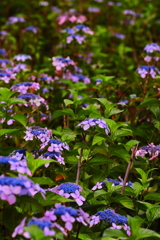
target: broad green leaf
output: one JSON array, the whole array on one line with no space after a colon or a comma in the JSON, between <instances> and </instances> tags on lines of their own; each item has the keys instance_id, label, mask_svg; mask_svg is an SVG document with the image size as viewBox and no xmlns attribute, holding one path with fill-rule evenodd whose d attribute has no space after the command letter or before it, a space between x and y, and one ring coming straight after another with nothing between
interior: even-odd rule
<instances>
[{"instance_id":1,"label":"broad green leaf","mask_svg":"<svg viewBox=\"0 0 160 240\"><path fill-rule=\"evenodd\" d=\"M15 98L10 98L7 103L9 107L10 106L14 104L24 104L27 102L21 99Z\"/></svg>"},{"instance_id":2,"label":"broad green leaf","mask_svg":"<svg viewBox=\"0 0 160 240\"><path fill-rule=\"evenodd\" d=\"M119 148L111 150L111 156L116 156L120 158L125 160L127 162L131 161L130 160L130 156L126 150L124 149L117 149Z\"/></svg>"},{"instance_id":3,"label":"broad green leaf","mask_svg":"<svg viewBox=\"0 0 160 240\"><path fill-rule=\"evenodd\" d=\"M64 99L65 106L67 107L69 105L75 103L73 101L68 99Z\"/></svg>"},{"instance_id":4,"label":"broad green leaf","mask_svg":"<svg viewBox=\"0 0 160 240\"><path fill-rule=\"evenodd\" d=\"M66 115L72 116L73 118L74 114L73 110L68 108L69 109L60 110L56 110L52 115L52 119L54 119L61 116Z\"/></svg>"},{"instance_id":5,"label":"broad green leaf","mask_svg":"<svg viewBox=\"0 0 160 240\"><path fill-rule=\"evenodd\" d=\"M36 225L30 225L32 226L24 227L25 231L29 232L29 233L32 238L32 239L37 240L42 240L40 239L44 238L44 234L42 230ZM51 238L47 237L46 236L46 240L48 240Z\"/></svg>"},{"instance_id":6,"label":"broad green leaf","mask_svg":"<svg viewBox=\"0 0 160 240\"><path fill-rule=\"evenodd\" d=\"M124 234L121 230L113 229L109 229L108 227L108 229L104 231L103 237L100 239L103 240L107 237L107 238L110 237L117 237L118 239L122 237L124 240L125 240L129 239L125 233Z\"/></svg>"},{"instance_id":7,"label":"broad green leaf","mask_svg":"<svg viewBox=\"0 0 160 240\"><path fill-rule=\"evenodd\" d=\"M74 149L81 149L79 148L84 149L89 149L89 146L84 142L77 142L74 147Z\"/></svg>"},{"instance_id":8,"label":"broad green leaf","mask_svg":"<svg viewBox=\"0 0 160 240\"><path fill-rule=\"evenodd\" d=\"M129 129L125 129L121 128L122 129L117 129L112 136L113 139L116 139L117 137L128 136L133 136L133 132Z\"/></svg>"},{"instance_id":9,"label":"broad green leaf","mask_svg":"<svg viewBox=\"0 0 160 240\"><path fill-rule=\"evenodd\" d=\"M16 93L15 91L12 91L7 88L0 88L0 101L2 101L7 102L10 97Z\"/></svg>"},{"instance_id":10,"label":"broad green leaf","mask_svg":"<svg viewBox=\"0 0 160 240\"><path fill-rule=\"evenodd\" d=\"M14 132L18 131L20 129L0 129L0 137L6 134L9 135L10 135Z\"/></svg>"},{"instance_id":11,"label":"broad green leaf","mask_svg":"<svg viewBox=\"0 0 160 240\"><path fill-rule=\"evenodd\" d=\"M108 117L118 114L124 111L125 110L121 110L117 108L112 108L108 115Z\"/></svg>"},{"instance_id":12,"label":"broad green leaf","mask_svg":"<svg viewBox=\"0 0 160 240\"><path fill-rule=\"evenodd\" d=\"M132 200L128 197L120 194L117 194L115 198L112 198L114 203L115 202L116 202L121 204L125 207L129 209L133 209L134 207Z\"/></svg>"},{"instance_id":13,"label":"broad green leaf","mask_svg":"<svg viewBox=\"0 0 160 240\"><path fill-rule=\"evenodd\" d=\"M31 153L27 152L26 152L28 167L32 173L33 175L37 169L42 166L48 163L54 162L58 163L57 162L56 160L48 159L47 160L41 159L34 159L34 157Z\"/></svg>"},{"instance_id":14,"label":"broad green leaf","mask_svg":"<svg viewBox=\"0 0 160 240\"><path fill-rule=\"evenodd\" d=\"M139 108L148 106L153 105L160 105L160 100L159 100L155 98L149 98L151 99L146 99L142 102L140 103Z\"/></svg>"},{"instance_id":15,"label":"broad green leaf","mask_svg":"<svg viewBox=\"0 0 160 240\"><path fill-rule=\"evenodd\" d=\"M136 195L138 196L144 189L144 188L139 182L135 182L132 186L132 188L133 188Z\"/></svg>"},{"instance_id":16,"label":"broad green leaf","mask_svg":"<svg viewBox=\"0 0 160 240\"><path fill-rule=\"evenodd\" d=\"M156 206L154 207L153 207L148 210L147 210L146 214L147 218L150 222L152 222L156 219L160 217L160 207Z\"/></svg>"},{"instance_id":17,"label":"broad green leaf","mask_svg":"<svg viewBox=\"0 0 160 240\"><path fill-rule=\"evenodd\" d=\"M150 193L146 195L145 194L144 200L151 200L156 201L160 201L160 193Z\"/></svg>"},{"instance_id":18,"label":"broad green leaf","mask_svg":"<svg viewBox=\"0 0 160 240\"><path fill-rule=\"evenodd\" d=\"M131 148L139 143L139 141L135 140L132 140L128 141L125 145L124 143L124 147L125 147L127 151L130 151Z\"/></svg>"},{"instance_id":19,"label":"broad green leaf","mask_svg":"<svg viewBox=\"0 0 160 240\"><path fill-rule=\"evenodd\" d=\"M139 231L141 225L144 221L144 220L137 216L133 217L128 216L128 225L129 225L131 229L131 233L132 237L134 237L136 240L136 237Z\"/></svg>"},{"instance_id":20,"label":"broad green leaf","mask_svg":"<svg viewBox=\"0 0 160 240\"><path fill-rule=\"evenodd\" d=\"M105 164L109 163L113 163L113 160L109 158L104 155L100 154L96 154L91 160L90 159L86 165L88 166L95 165Z\"/></svg>"},{"instance_id":21,"label":"broad green leaf","mask_svg":"<svg viewBox=\"0 0 160 240\"><path fill-rule=\"evenodd\" d=\"M143 185L146 181L147 179L147 175L149 175L142 170L143 169L137 168L136 167L136 171L141 175Z\"/></svg>"},{"instance_id":22,"label":"broad green leaf","mask_svg":"<svg viewBox=\"0 0 160 240\"><path fill-rule=\"evenodd\" d=\"M155 237L160 239L160 234L159 234L154 231L144 228L140 228L138 232L135 240L143 239L146 238L151 237Z\"/></svg>"},{"instance_id":23,"label":"broad green leaf","mask_svg":"<svg viewBox=\"0 0 160 240\"><path fill-rule=\"evenodd\" d=\"M54 183L50 178L46 177L42 176L44 177L32 177L31 179L32 181L41 185L54 185Z\"/></svg>"},{"instance_id":24,"label":"broad green leaf","mask_svg":"<svg viewBox=\"0 0 160 240\"><path fill-rule=\"evenodd\" d=\"M100 136L96 136L93 138L92 145L92 146L98 143L103 141L104 139L105 141L105 138Z\"/></svg>"},{"instance_id":25,"label":"broad green leaf","mask_svg":"<svg viewBox=\"0 0 160 240\"><path fill-rule=\"evenodd\" d=\"M27 122L27 120L26 116L25 116L22 114L14 114L16 115L12 116L12 120L13 119L17 121L23 125L24 126L26 126Z\"/></svg>"}]
</instances>

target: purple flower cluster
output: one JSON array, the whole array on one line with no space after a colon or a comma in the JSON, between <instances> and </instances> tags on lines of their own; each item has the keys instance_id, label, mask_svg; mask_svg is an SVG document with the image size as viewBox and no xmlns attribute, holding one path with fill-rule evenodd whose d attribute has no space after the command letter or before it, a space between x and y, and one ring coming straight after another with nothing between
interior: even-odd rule
<instances>
[{"instance_id":1,"label":"purple flower cluster","mask_svg":"<svg viewBox=\"0 0 160 240\"><path fill-rule=\"evenodd\" d=\"M19 22L25 22L25 19L23 17L11 16L10 18L9 16L7 23L5 24L9 24L7 25L12 24Z\"/></svg>"},{"instance_id":2,"label":"purple flower cluster","mask_svg":"<svg viewBox=\"0 0 160 240\"><path fill-rule=\"evenodd\" d=\"M75 40L80 44L82 44L85 40L86 36L84 36L77 34L72 34L74 35L69 35L67 38L67 43L69 44L74 40Z\"/></svg>"},{"instance_id":3,"label":"purple flower cluster","mask_svg":"<svg viewBox=\"0 0 160 240\"><path fill-rule=\"evenodd\" d=\"M74 23L74 22L78 23L82 23L86 21L87 20L86 16L76 13L76 16L75 14L71 15L71 14L66 13L61 15L56 19L58 20L58 24L61 25L65 23L67 21Z\"/></svg>"},{"instance_id":4,"label":"purple flower cluster","mask_svg":"<svg viewBox=\"0 0 160 240\"><path fill-rule=\"evenodd\" d=\"M30 82L23 82L16 84L11 87L11 90L21 92L19 93L26 94L28 90L33 90L35 91L40 89L40 87L39 83L33 82L34 83Z\"/></svg>"},{"instance_id":5,"label":"purple flower cluster","mask_svg":"<svg viewBox=\"0 0 160 240\"><path fill-rule=\"evenodd\" d=\"M38 28L34 26L30 26L26 27L23 31L25 32L29 31L35 33L35 34L38 33Z\"/></svg>"},{"instance_id":6,"label":"purple flower cluster","mask_svg":"<svg viewBox=\"0 0 160 240\"><path fill-rule=\"evenodd\" d=\"M160 153L160 145L155 146L153 143L149 144L147 145L149 146L144 146L139 148L139 151L138 149L135 155L136 157L139 156L143 158L147 155L151 156L150 157L149 160L153 160L157 158Z\"/></svg>"},{"instance_id":7,"label":"purple flower cluster","mask_svg":"<svg viewBox=\"0 0 160 240\"><path fill-rule=\"evenodd\" d=\"M77 125L77 127L81 127L85 130L87 130L91 127L93 127L97 126L105 130L106 134L107 134L107 136L110 131L108 126L104 120L100 119L89 118L91 119L86 119Z\"/></svg>"},{"instance_id":8,"label":"purple flower cluster","mask_svg":"<svg viewBox=\"0 0 160 240\"><path fill-rule=\"evenodd\" d=\"M147 56L144 57L144 59L146 62L150 62L151 60L158 61L160 60L160 57L155 57L147 55Z\"/></svg>"},{"instance_id":9,"label":"purple flower cluster","mask_svg":"<svg viewBox=\"0 0 160 240\"><path fill-rule=\"evenodd\" d=\"M95 190L103 188L105 185L106 187L106 181L113 183L112 184L112 186L121 185L123 185L123 179L120 178L122 177L119 177L120 181L116 179L108 178L107 178L102 182L97 182L97 184L91 189L94 190ZM127 181L126 186L129 185L127 186L132 186L132 182L128 182Z\"/></svg>"},{"instance_id":10,"label":"purple flower cluster","mask_svg":"<svg viewBox=\"0 0 160 240\"><path fill-rule=\"evenodd\" d=\"M144 78L148 75L149 75L153 78L155 78L157 73L160 74L160 72L158 68L153 66L141 66L139 67L138 67L136 71L139 73L142 78Z\"/></svg>"},{"instance_id":11,"label":"purple flower cluster","mask_svg":"<svg viewBox=\"0 0 160 240\"><path fill-rule=\"evenodd\" d=\"M26 136L23 138L27 141L34 141L32 140L37 139L42 143L41 147L43 148L43 144L47 145L45 144L48 143L52 135L52 130L50 130L46 128L42 128L38 126L32 126L30 127L26 127L26 131L25 132Z\"/></svg>"},{"instance_id":12,"label":"purple flower cluster","mask_svg":"<svg viewBox=\"0 0 160 240\"><path fill-rule=\"evenodd\" d=\"M47 144L48 146L48 152L41 155L40 158L47 159L53 158L57 159L57 161L61 164L65 165L64 158L62 156L62 152L64 149L69 150L69 145L67 143L59 141L59 140L54 139L50 139L47 143L47 141L45 142L41 145L41 149L45 147ZM46 167L50 166L49 165L49 163L45 164Z\"/></svg>"},{"instance_id":13,"label":"purple flower cluster","mask_svg":"<svg viewBox=\"0 0 160 240\"><path fill-rule=\"evenodd\" d=\"M16 196L14 195L20 195L20 196L24 195L28 195L33 197L37 192L41 192L43 194L46 192L41 188L40 188L39 184L34 184L34 182L26 177L26 176L19 175L18 177L10 177L2 175L0 177L0 198L1 200L5 200L11 205L15 203L16 201Z\"/></svg>"},{"instance_id":14,"label":"purple flower cluster","mask_svg":"<svg viewBox=\"0 0 160 240\"><path fill-rule=\"evenodd\" d=\"M75 65L74 61L70 59L70 57L65 58L61 57L56 57L58 58L53 57L52 60L52 62L53 60L52 65L55 66L57 71L61 71L61 70L66 68L66 67L70 65L74 66Z\"/></svg>"},{"instance_id":15,"label":"purple flower cluster","mask_svg":"<svg viewBox=\"0 0 160 240\"><path fill-rule=\"evenodd\" d=\"M150 43L152 44L147 44L144 49L144 51L148 53L152 53L156 51L159 52L160 52L160 46L156 43Z\"/></svg>"},{"instance_id":16,"label":"purple flower cluster","mask_svg":"<svg viewBox=\"0 0 160 240\"><path fill-rule=\"evenodd\" d=\"M26 174L30 176L32 175L30 170L28 169L27 165L27 161L25 159L20 161L17 159L10 156L8 157L1 156L0 159L0 164L10 164L10 170L17 171L17 172L22 174Z\"/></svg>"},{"instance_id":17,"label":"purple flower cluster","mask_svg":"<svg viewBox=\"0 0 160 240\"><path fill-rule=\"evenodd\" d=\"M89 214L85 213L81 208L79 209L74 209L70 207L66 207L60 204L56 204L54 208L45 212L43 217L39 218L34 217L26 223L26 218L24 218L20 224L16 227L12 235L13 238L20 234L27 238L30 238L30 233L25 230L24 229L25 226L37 225L43 232L45 236L55 236L56 232L56 230L60 230L61 231L63 235L67 236L67 231L71 231L73 227L73 223L77 221L77 222L81 223L86 226L89 224ZM62 223L64 223L64 227L61 227ZM61 221L61 225L57 222Z\"/></svg>"},{"instance_id":18,"label":"purple flower cluster","mask_svg":"<svg viewBox=\"0 0 160 240\"><path fill-rule=\"evenodd\" d=\"M26 60L30 59L31 60L32 59L30 55L23 54L19 54L15 56L14 59L14 60L19 61L25 62Z\"/></svg>"},{"instance_id":19,"label":"purple flower cluster","mask_svg":"<svg viewBox=\"0 0 160 240\"><path fill-rule=\"evenodd\" d=\"M80 195L80 193L82 190L82 188L78 185L74 183L68 182L64 183L63 183L53 188L49 189L48 190L58 194L66 198L73 197L73 198L79 206L83 205L83 201L85 201L85 198L84 197Z\"/></svg>"},{"instance_id":20,"label":"purple flower cluster","mask_svg":"<svg viewBox=\"0 0 160 240\"><path fill-rule=\"evenodd\" d=\"M43 105L44 106L45 106L48 111L48 105L45 99L41 97L38 95L31 93L24 93L26 94L22 94L18 95L18 96L19 99L23 99L27 101L28 102L23 105L27 107L30 106L34 109L35 109Z\"/></svg>"}]
</instances>

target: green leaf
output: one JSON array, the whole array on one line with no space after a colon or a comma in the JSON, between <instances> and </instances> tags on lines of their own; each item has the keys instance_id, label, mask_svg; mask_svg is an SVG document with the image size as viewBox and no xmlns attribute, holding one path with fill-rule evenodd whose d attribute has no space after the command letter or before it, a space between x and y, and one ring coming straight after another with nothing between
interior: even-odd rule
<instances>
[{"instance_id":1,"label":"green leaf","mask_svg":"<svg viewBox=\"0 0 160 240\"><path fill-rule=\"evenodd\" d=\"M114 203L115 202L116 202L121 204L125 207L129 209L133 209L134 207L132 200L126 196L119 194L117 194L115 198L112 198Z\"/></svg>"},{"instance_id":2,"label":"green leaf","mask_svg":"<svg viewBox=\"0 0 160 240\"><path fill-rule=\"evenodd\" d=\"M18 131L20 129L0 129L0 137L6 134L9 135L10 135L14 132Z\"/></svg>"},{"instance_id":3,"label":"green leaf","mask_svg":"<svg viewBox=\"0 0 160 240\"><path fill-rule=\"evenodd\" d=\"M140 174L142 179L142 182L144 185L147 179L147 175L149 175L142 170L143 169L137 168L136 167L136 171Z\"/></svg>"},{"instance_id":4,"label":"green leaf","mask_svg":"<svg viewBox=\"0 0 160 240\"><path fill-rule=\"evenodd\" d=\"M74 149L81 149L79 148L84 149L89 149L89 146L84 142L77 142L74 147Z\"/></svg>"},{"instance_id":5,"label":"green leaf","mask_svg":"<svg viewBox=\"0 0 160 240\"><path fill-rule=\"evenodd\" d=\"M24 126L26 126L27 122L27 118L22 114L14 114L16 115L12 116L12 120L13 119L17 121L23 125Z\"/></svg>"},{"instance_id":6,"label":"green leaf","mask_svg":"<svg viewBox=\"0 0 160 240\"><path fill-rule=\"evenodd\" d=\"M133 217L133 218L129 216L128 217L128 225L129 225L131 229L131 234L133 238L134 236L136 240L136 237L139 231L141 225L144 221L144 220L137 216Z\"/></svg>"},{"instance_id":7,"label":"green leaf","mask_svg":"<svg viewBox=\"0 0 160 240\"><path fill-rule=\"evenodd\" d=\"M110 237L114 237L121 238L122 237L124 239L128 239L128 238L125 233L124 234L121 230L113 229L109 229L108 227L108 229L104 231L103 237L100 239L103 240L107 237L107 238Z\"/></svg>"},{"instance_id":8,"label":"green leaf","mask_svg":"<svg viewBox=\"0 0 160 240\"><path fill-rule=\"evenodd\" d=\"M144 189L144 188L139 182L135 182L132 186L132 188L133 188L136 195L137 197Z\"/></svg>"},{"instance_id":9,"label":"green leaf","mask_svg":"<svg viewBox=\"0 0 160 240\"><path fill-rule=\"evenodd\" d=\"M69 105L75 103L73 101L68 99L64 99L65 106L67 107Z\"/></svg>"},{"instance_id":10,"label":"green leaf","mask_svg":"<svg viewBox=\"0 0 160 240\"><path fill-rule=\"evenodd\" d=\"M44 177L32 177L31 180L35 183L37 183L41 185L54 185L54 183L50 178L46 177L42 176Z\"/></svg>"},{"instance_id":11,"label":"green leaf","mask_svg":"<svg viewBox=\"0 0 160 240\"><path fill-rule=\"evenodd\" d=\"M131 140L127 142L124 146L128 152L129 151L130 151L131 148L139 143L139 141L135 140Z\"/></svg>"},{"instance_id":12,"label":"green leaf","mask_svg":"<svg viewBox=\"0 0 160 240\"><path fill-rule=\"evenodd\" d=\"M42 240L40 239L44 238L44 234L42 230L36 225L30 225L32 226L24 227L25 231L29 232L30 236L35 240ZM50 238L47 239L47 236L46 239L47 240Z\"/></svg>"},{"instance_id":13,"label":"green leaf","mask_svg":"<svg viewBox=\"0 0 160 240\"><path fill-rule=\"evenodd\" d=\"M56 110L52 115L52 119L54 119L61 116L66 115L68 115L74 117L74 113L73 110L68 108L69 109L60 110Z\"/></svg>"},{"instance_id":14,"label":"green leaf","mask_svg":"<svg viewBox=\"0 0 160 240\"><path fill-rule=\"evenodd\" d=\"M124 111L125 110L121 110L117 108L112 108L108 115L108 117L118 114Z\"/></svg>"},{"instance_id":15,"label":"green leaf","mask_svg":"<svg viewBox=\"0 0 160 240\"><path fill-rule=\"evenodd\" d=\"M9 107L10 106L14 104L24 104L27 102L21 99L14 98L10 98L7 103Z\"/></svg>"},{"instance_id":16,"label":"green leaf","mask_svg":"<svg viewBox=\"0 0 160 240\"><path fill-rule=\"evenodd\" d=\"M156 201L160 201L160 193L151 193L147 194L144 198L144 200L151 200Z\"/></svg>"},{"instance_id":17,"label":"green leaf","mask_svg":"<svg viewBox=\"0 0 160 240\"><path fill-rule=\"evenodd\" d=\"M92 146L98 143L103 141L104 139L105 141L105 138L100 136L96 136L93 138L92 145Z\"/></svg>"},{"instance_id":18,"label":"green leaf","mask_svg":"<svg viewBox=\"0 0 160 240\"><path fill-rule=\"evenodd\" d=\"M160 207L156 206L154 207L153 207L148 210L147 210L146 214L147 218L150 222L152 222L156 219L160 217Z\"/></svg>"},{"instance_id":19,"label":"green leaf","mask_svg":"<svg viewBox=\"0 0 160 240\"><path fill-rule=\"evenodd\" d=\"M12 91L7 88L0 88L0 101L8 102L6 101L8 101L10 97L16 93L15 91Z\"/></svg>"},{"instance_id":20,"label":"green leaf","mask_svg":"<svg viewBox=\"0 0 160 240\"><path fill-rule=\"evenodd\" d=\"M111 149L111 156L115 156L120 157L120 158L126 160L124 161L129 162L130 160L130 154L128 154L128 152L124 149L120 149L116 148L118 149L115 148L113 149Z\"/></svg>"},{"instance_id":21,"label":"green leaf","mask_svg":"<svg viewBox=\"0 0 160 240\"><path fill-rule=\"evenodd\" d=\"M27 152L26 153L27 160L28 164L28 167L32 173L33 175L37 169L42 166L48 163L54 162L58 163L57 162L56 160L48 159L47 160L41 159L34 159L34 157L31 153Z\"/></svg>"},{"instance_id":22,"label":"green leaf","mask_svg":"<svg viewBox=\"0 0 160 240\"><path fill-rule=\"evenodd\" d=\"M129 129L125 129L121 128L122 129L117 129L112 136L113 139L116 139L117 137L128 136L133 136L133 132Z\"/></svg>"},{"instance_id":23,"label":"green leaf","mask_svg":"<svg viewBox=\"0 0 160 240\"><path fill-rule=\"evenodd\" d=\"M160 234L159 234L154 231L144 228L140 228L137 235L135 240L144 239L145 238L152 237L156 237L160 239Z\"/></svg>"},{"instance_id":24,"label":"green leaf","mask_svg":"<svg viewBox=\"0 0 160 240\"><path fill-rule=\"evenodd\" d=\"M144 107L152 105L160 105L160 100L159 100L155 98L149 98L151 99L146 99L142 102L141 103L138 107L141 108L139 107Z\"/></svg>"},{"instance_id":25,"label":"green leaf","mask_svg":"<svg viewBox=\"0 0 160 240\"><path fill-rule=\"evenodd\" d=\"M109 163L113 163L113 161L114 160L110 159L104 155L100 154L96 154L91 160L90 159L86 165L88 166L95 165L105 164Z\"/></svg>"}]
</instances>

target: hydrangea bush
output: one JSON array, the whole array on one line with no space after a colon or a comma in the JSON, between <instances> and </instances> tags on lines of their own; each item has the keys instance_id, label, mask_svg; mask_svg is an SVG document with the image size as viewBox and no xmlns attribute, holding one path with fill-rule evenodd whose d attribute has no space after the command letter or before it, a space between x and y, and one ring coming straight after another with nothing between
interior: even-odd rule
<instances>
[{"instance_id":1,"label":"hydrangea bush","mask_svg":"<svg viewBox=\"0 0 160 240\"><path fill-rule=\"evenodd\" d=\"M159 13L160 3L156 1L141 0L131 1L126 0L116 1L93 0L87 1L76 1L72 0L58 1L49 0L45 1L38 0L14 1L3 0L0 9L0 169L0 239L5 240L15 239L20 240L26 239L35 240L96 240L133 240L160 239L160 179L159 175L160 167L160 88L159 84L160 74Z\"/></svg>"}]
</instances>

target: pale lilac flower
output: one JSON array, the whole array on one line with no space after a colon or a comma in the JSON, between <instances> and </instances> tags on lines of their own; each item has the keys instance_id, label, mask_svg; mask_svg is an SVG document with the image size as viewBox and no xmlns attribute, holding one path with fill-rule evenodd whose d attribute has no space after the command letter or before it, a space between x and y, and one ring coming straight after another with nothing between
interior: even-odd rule
<instances>
[{"instance_id":1,"label":"pale lilac flower","mask_svg":"<svg viewBox=\"0 0 160 240\"><path fill-rule=\"evenodd\" d=\"M71 216L67 211L65 214L61 216L61 218L65 223L65 228L69 231L71 231L73 226L72 223L75 222L75 218Z\"/></svg>"},{"instance_id":2,"label":"pale lilac flower","mask_svg":"<svg viewBox=\"0 0 160 240\"><path fill-rule=\"evenodd\" d=\"M31 60L32 59L30 55L23 54L19 54L15 56L14 59L14 60L18 61L22 61L23 62L29 59Z\"/></svg>"},{"instance_id":3,"label":"pale lilac flower","mask_svg":"<svg viewBox=\"0 0 160 240\"><path fill-rule=\"evenodd\" d=\"M125 230L127 235L130 236L131 236L131 231L129 230L131 230L129 226L126 224L125 223L123 229Z\"/></svg>"},{"instance_id":4,"label":"pale lilac flower","mask_svg":"<svg viewBox=\"0 0 160 240\"><path fill-rule=\"evenodd\" d=\"M90 190L93 190L102 189L103 185L102 187L103 183L104 182L97 182L97 184Z\"/></svg>"},{"instance_id":5,"label":"pale lilac flower","mask_svg":"<svg viewBox=\"0 0 160 240\"><path fill-rule=\"evenodd\" d=\"M74 35L71 35L67 37L67 42L68 44L72 42L74 40L75 40L80 44L82 44L85 40L86 36L82 36L78 34Z\"/></svg>"},{"instance_id":6,"label":"pale lilac flower","mask_svg":"<svg viewBox=\"0 0 160 240\"><path fill-rule=\"evenodd\" d=\"M81 196L79 191L77 190L76 189L75 193L72 193L70 194L79 206L83 205L83 201L85 201L85 198L82 196Z\"/></svg>"},{"instance_id":7,"label":"pale lilac flower","mask_svg":"<svg viewBox=\"0 0 160 240\"><path fill-rule=\"evenodd\" d=\"M99 119L89 118L91 119L87 119L78 124L77 127L81 127L85 130L87 130L91 127L98 125L98 127L103 128L105 131L107 135L108 135L108 134L110 131L108 126L104 120L100 119Z\"/></svg>"},{"instance_id":8,"label":"pale lilac flower","mask_svg":"<svg viewBox=\"0 0 160 240\"><path fill-rule=\"evenodd\" d=\"M100 221L100 217L98 216L93 215L92 217L91 215L90 223L90 227L92 227L94 225L98 224Z\"/></svg>"},{"instance_id":9,"label":"pale lilac flower","mask_svg":"<svg viewBox=\"0 0 160 240\"><path fill-rule=\"evenodd\" d=\"M144 49L144 51L146 51L148 53L153 53L155 51L160 52L160 46L156 43L150 43L152 44L147 44Z\"/></svg>"},{"instance_id":10,"label":"pale lilac flower","mask_svg":"<svg viewBox=\"0 0 160 240\"><path fill-rule=\"evenodd\" d=\"M12 234L13 239L15 236L23 233L23 229L25 225L26 219L26 217L25 217L18 226L17 226Z\"/></svg>"},{"instance_id":11,"label":"pale lilac flower","mask_svg":"<svg viewBox=\"0 0 160 240\"><path fill-rule=\"evenodd\" d=\"M153 66L142 66L138 67L136 71L139 73L142 78L144 78L148 75L150 75L152 78L156 78L155 77L157 73L160 74L160 72L158 68Z\"/></svg>"},{"instance_id":12,"label":"pale lilac flower","mask_svg":"<svg viewBox=\"0 0 160 240\"><path fill-rule=\"evenodd\" d=\"M119 230L123 228L121 227L123 226L117 225L114 223L112 223L112 227L109 228L111 229L115 229ZM126 225L126 224L125 223L125 225Z\"/></svg>"},{"instance_id":13,"label":"pale lilac flower","mask_svg":"<svg viewBox=\"0 0 160 240\"><path fill-rule=\"evenodd\" d=\"M70 57L65 58L61 57L53 57L52 60L52 62L53 60L52 65L55 66L57 71L61 71L61 70L66 68L66 67L70 65L74 66L75 64L75 62L74 61L70 59Z\"/></svg>"},{"instance_id":14,"label":"pale lilac flower","mask_svg":"<svg viewBox=\"0 0 160 240\"><path fill-rule=\"evenodd\" d=\"M25 22L25 19L23 17L19 17L13 16L14 17L9 17L7 23L5 24L9 24L7 25L12 24L19 22Z\"/></svg>"}]
</instances>

